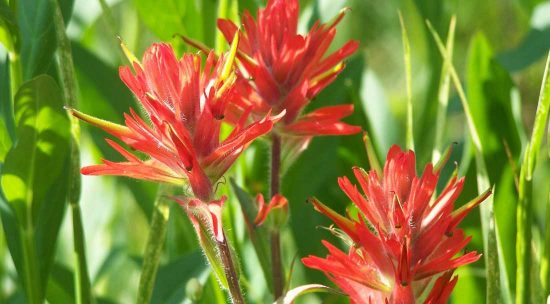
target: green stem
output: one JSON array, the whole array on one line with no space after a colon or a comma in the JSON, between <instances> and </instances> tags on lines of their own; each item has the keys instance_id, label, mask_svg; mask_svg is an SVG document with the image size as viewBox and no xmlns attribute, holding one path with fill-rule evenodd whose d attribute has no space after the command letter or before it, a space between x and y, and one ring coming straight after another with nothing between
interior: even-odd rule
<instances>
[{"instance_id":1,"label":"green stem","mask_svg":"<svg viewBox=\"0 0 550 304\"><path fill-rule=\"evenodd\" d=\"M170 211L169 205L162 196L162 190L160 190L154 207L149 234L145 250L144 257L137 298L137 303L149 303L151 298L155 282L157 272L162 252L163 246L165 240Z\"/></svg>"},{"instance_id":2,"label":"green stem","mask_svg":"<svg viewBox=\"0 0 550 304\"><path fill-rule=\"evenodd\" d=\"M71 164L69 180L69 190L67 195L71 210L75 261L75 279L76 299L77 303L92 303L93 301L87 263L85 245L85 238L79 201L81 192L80 161L79 143L80 131L78 120L70 115L71 141ZM62 83L64 98L67 105L73 108L77 108L78 104L77 83L70 42L66 34L62 13L57 0L52 0L54 7L54 21L56 36L58 43L58 63L57 65Z\"/></svg>"},{"instance_id":3,"label":"green stem","mask_svg":"<svg viewBox=\"0 0 550 304\"><path fill-rule=\"evenodd\" d=\"M280 232L275 227L271 234L271 254L272 270L273 284L274 300L278 299L282 296L283 292L284 280L282 263L281 259L280 238ZM280 178L281 156L281 139L279 135L273 133L272 138L271 161L271 197L270 199L280 192Z\"/></svg>"}]
</instances>

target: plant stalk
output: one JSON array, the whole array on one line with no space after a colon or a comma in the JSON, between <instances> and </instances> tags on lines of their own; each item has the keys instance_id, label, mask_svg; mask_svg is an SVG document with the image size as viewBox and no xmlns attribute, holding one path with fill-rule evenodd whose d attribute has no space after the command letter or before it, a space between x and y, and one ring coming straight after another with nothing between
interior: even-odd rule
<instances>
[{"instance_id":1,"label":"plant stalk","mask_svg":"<svg viewBox=\"0 0 550 304\"><path fill-rule=\"evenodd\" d=\"M137 303L150 303L162 251L164 242L166 237L167 226L170 213L169 205L162 196L162 187L156 200L153 212L149 234L145 250L144 257L137 298Z\"/></svg>"},{"instance_id":2,"label":"plant stalk","mask_svg":"<svg viewBox=\"0 0 550 304\"><path fill-rule=\"evenodd\" d=\"M271 254L274 300L276 300L282 296L283 292L284 280L282 263L281 259L280 236L280 232L274 227L271 236ZM271 197L270 199L280 192L280 180L281 158L281 139L279 135L273 133L272 138L271 165L271 180L270 178L271 186L270 188L271 192Z\"/></svg>"},{"instance_id":3,"label":"plant stalk","mask_svg":"<svg viewBox=\"0 0 550 304\"><path fill-rule=\"evenodd\" d=\"M244 304L245 302L240 289L238 276L236 270L231 251L227 242L227 237L225 236L225 232L223 232L224 236L222 241L216 241L221 259L222 261L225 274L228 283L230 295L232 300L232 303L237 304Z\"/></svg>"},{"instance_id":4,"label":"plant stalk","mask_svg":"<svg viewBox=\"0 0 550 304\"><path fill-rule=\"evenodd\" d=\"M67 196L70 207L71 208L75 262L76 264L74 277L77 303L92 303L93 301L87 263L85 245L85 237L80 207L79 203L81 191L80 160L79 144L80 134L80 129L78 119L70 116L71 141L70 146L71 163L70 164L69 188ZM70 42L66 34L66 29L60 7L58 1L52 0L54 8L54 23L58 47L57 51L58 59L58 69L62 85L65 103L72 108L77 108L78 102L77 83Z\"/></svg>"}]
</instances>

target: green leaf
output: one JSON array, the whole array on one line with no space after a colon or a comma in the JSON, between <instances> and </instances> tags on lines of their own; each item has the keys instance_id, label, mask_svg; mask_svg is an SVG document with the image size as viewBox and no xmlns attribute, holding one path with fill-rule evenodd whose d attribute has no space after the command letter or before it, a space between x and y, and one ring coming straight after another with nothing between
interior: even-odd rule
<instances>
[{"instance_id":1,"label":"green leaf","mask_svg":"<svg viewBox=\"0 0 550 304\"><path fill-rule=\"evenodd\" d=\"M528 67L544 57L550 47L550 26L543 29L532 28L523 39L515 48L507 50L501 53L497 57L499 61L509 72L514 72L520 71Z\"/></svg>"},{"instance_id":2,"label":"green leaf","mask_svg":"<svg viewBox=\"0 0 550 304\"><path fill-rule=\"evenodd\" d=\"M67 153L67 146L69 135L69 126L67 117L63 109L63 100L58 87L54 80L48 76L39 76L23 85L17 93L15 103L15 120L17 127L17 138L19 139L9 152L3 169L1 183L6 198L16 210L24 210L20 208L32 207L33 223L37 220L38 212L50 188L57 183L57 179L61 174L63 166Z\"/></svg>"},{"instance_id":3,"label":"green leaf","mask_svg":"<svg viewBox=\"0 0 550 304\"><path fill-rule=\"evenodd\" d=\"M58 233L65 207L65 197L67 189L67 174L63 173L68 169L69 129L68 119L63 108L62 98L58 87L51 77L43 75L24 83L16 95L14 107L15 111L16 132L18 140L8 153L2 170L1 183L2 190L9 207L2 214L4 225L9 225L10 234L15 232L24 230L37 238L31 240L36 250L33 254L40 257L37 262L41 287L42 293L38 295L42 299L52 261ZM18 257L14 257L14 262L19 273L23 274L23 263ZM15 246L22 244L9 240L12 236L8 236L8 243L10 251L19 252ZM12 237L21 240L29 235L20 235Z\"/></svg>"},{"instance_id":4,"label":"green leaf","mask_svg":"<svg viewBox=\"0 0 550 304\"><path fill-rule=\"evenodd\" d=\"M406 28L401 12L399 12L399 17L402 35L403 50L404 56L404 63L406 79L407 105L407 113L406 136L406 143L407 149L414 150L413 125L413 113L412 90L411 53L410 49L410 45Z\"/></svg>"},{"instance_id":5,"label":"green leaf","mask_svg":"<svg viewBox=\"0 0 550 304\"><path fill-rule=\"evenodd\" d=\"M17 18L21 40L21 55L23 67L23 79L27 80L47 71L52 63L56 45L55 31L53 21L53 0L18 0ZM72 9L73 0L62 0L60 4L66 24L68 22L68 18Z\"/></svg>"},{"instance_id":6,"label":"green leaf","mask_svg":"<svg viewBox=\"0 0 550 304\"><path fill-rule=\"evenodd\" d=\"M186 288L186 283L193 278L198 277L200 282L204 285L210 271L208 268L200 251L196 251L161 266L158 271L156 283L153 292L151 303L181 303L185 297Z\"/></svg>"},{"instance_id":7,"label":"green leaf","mask_svg":"<svg viewBox=\"0 0 550 304\"><path fill-rule=\"evenodd\" d=\"M50 279L49 278L46 294L46 298L49 303L75 303L74 287L73 274L71 270L68 269L64 266L57 263L54 263L51 270Z\"/></svg>"},{"instance_id":8,"label":"green leaf","mask_svg":"<svg viewBox=\"0 0 550 304\"><path fill-rule=\"evenodd\" d=\"M527 146L521 168L519 186L519 198L517 210L518 227L517 232L517 253L516 251L518 265L517 274L516 297L516 302L522 304L530 303L532 299L536 299L537 293L546 296L543 292L538 291L532 286L538 286L537 282L533 282L532 278L540 278L539 275L531 276L532 262L535 255L532 249L533 196L533 174L545 131L550 109L550 53L549 53L543 78L531 139ZM546 252L542 259L543 263L548 263L548 252ZM543 286L547 287L547 277L543 277Z\"/></svg>"},{"instance_id":9,"label":"green leaf","mask_svg":"<svg viewBox=\"0 0 550 304\"><path fill-rule=\"evenodd\" d=\"M0 163L3 163L6 156L12 144L12 141L5 123L4 120L0 120Z\"/></svg>"},{"instance_id":10,"label":"green leaf","mask_svg":"<svg viewBox=\"0 0 550 304\"><path fill-rule=\"evenodd\" d=\"M199 40L210 46L214 46L216 11L216 1L174 0L168 0L155 2L147 0L133 0L139 15L146 26L162 40L169 40L173 38L174 34L181 34Z\"/></svg>"},{"instance_id":11,"label":"green leaf","mask_svg":"<svg viewBox=\"0 0 550 304\"><path fill-rule=\"evenodd\" d=\"M15 52L17 48L18 38L17 26L16 21L10 8L4 0L0 0L0 43L10 52Z\"/></svg>"},{"instance_id":12,"label":"green leaf","mask_svg":"<svg viewBox=\"0 0 550 304\"><path fill-rule=\"evenodd\" d=\"M515 286L515 244L516 224L515 201L510 199L516 192L511 162L516 163L521 152L521 142L512 111L512 94L515 89L511 78L507 71L496 61L486 38L482 34L478 34L472 39L468 61L467 81L468 95L468 100L474 122L477 128L490 182L496 184L494 198L494 206L495 218L500 240L504 262L506 268L500 271L506 271L509 281L506 285Z\"/></svg>"},{"instance_id":13,"label":"green leaf","mask_svg":"<svg viewBox=\"0 0 550 304\"><path fill-rule=\"evenodd\" d=\"M493 206L493 197L489 197L480 207L480 213L484 247L487 279L487 303L496 303L500 301L511 302L511 297L508 285L508 280L502 254L502 248L500 243L499 236L495 222ZM437 33L428 20L427 25L446 64L448 65L451 78L459 96L464 111L469 133L475 152L478 188L478 193L481 193L490 187L489 175L484 157L483 147L481 141L478 128L476 124L467 98L457 73L453 65L448 52Z\"/></svg>"},{"instance_id":14,"label":"green leaf","mask_svg":"<svg viewBox=\"0 0 550 304\"><path fill-rule=\"evenodd\" d=\"M449 101L450 85L450 76L447 64L443 64L439 81L437 113L435 132L434 148L432 152L432 162L440 161L439 160L445 148L443 145L443 136L445 131L447 115L447 110ZM453 55L456 23L456 18L452 17L450 22L446 44L446 48L451 59Z\"/></svg>"},{"instance_id":15,"label":"green leaf","mask_svg":"<svg viewBox=\"0 0 550 304\"><path fill-rule=\"evenodd\" d=\"M369 126L371 130L369 133L373 142L375 147L378 147L378 152L388 150L393 143L398 143L399 128L400 124L389 109L388 100L385 95L384 90L380 81L373 71L366 66L360 80L359 95L363 109L364 109Z\"/></svg>"}]
</instances>

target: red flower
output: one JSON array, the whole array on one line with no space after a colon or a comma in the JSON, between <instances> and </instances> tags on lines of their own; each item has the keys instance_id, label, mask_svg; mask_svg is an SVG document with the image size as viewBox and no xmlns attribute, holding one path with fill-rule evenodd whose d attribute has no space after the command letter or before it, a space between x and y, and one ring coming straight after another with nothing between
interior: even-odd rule
<instances>
[{"instance_id":1,"label":"red flower","mask_svg":"<svg viewBox=\"0 0 550 304\"><path fill-rule=\"evenodd\" d=\"M460 254L470 240L457 226L467 213L490 195L490 190L453 212L453 206L463 187L464 179L453 175L440 195L432 199L439 177L441 167L449 154L434 168L431 163L426 166L423 175L418 177L415 172L415 156L412 151L404 152L397 146L393 146L388 153L382 177L375 171L366 172L360 168L353 169L364 195L345 177L339 178L339 185L360 211L358 218L340 215L315 199L310 199L316 209L333 220L352 244L346 254L327 242L322 242L329 251L327 258L309 256L302 260L306 266L322 271L344 291L349 295L353 303L414 303L422 294L427 295L426 303L445 303L458 279L451 274L455 268L477 261L480 255L475 252ZM423 293L435 277L441 273L429 294Z\"/></svg>"},{"instance_id":2,"label":"red flower","mask_svg":"<svg viewBox=\"0 0 550 304\"><path fill-rule=\"evenodd\" d=\"M359 45L356 41L350 41L341 48L330 55L325 54L336 34L335 27L344 16L345 9L331 23L325 24L316 23L306 35L297 34L299 7L298 0L269 0L266 8L258 10L256 22L247 10L243 16L243 30L237 56L241 62L240 76L237 81L238 101L230 105L229 121L236 121L240 115L250 109L254 117L263 117L270 111L277 113L287 110L281 126L275 131L282 134L303 136L307 138L318 135L336 135L359 133L360 128L341 122L342 118L351 115L353 111L353 105L342 105L322 108L305 115L301 112L312 98L335 79L344 67L343 60L353 54ZM238 30L237 26L229 20L220 19L217 24L227 40L231 41Z\"/></svg>"},{"instance_id":3,"label":"red flower","mask_svg":"<svg viewBox=\"0 0 550 304\"><path fill-rule=\"evenodd\" d=\"M189 183L196 197L207 202L212 199L213 185L226 171L249 143L256 138L270 131L278 117L271 117L268 112L265 116L249 125L245 125L248 116L245 112L229 136L222 141L220 139L220 128L228 104L235 94L234 85L236 76L233 70L233 61L236 51L237 39L234 41L231 53L226 54L217 59L213 53L209 54L202 69L200 55L186 54L178 60L169 44L153 44L145 53L141 64L131 55L135 75L128 66L121 67L119 71L122 81L130 88L141 104L147 117L143 119L130 108L130 114L125 114L125 125L119 125L86 115L75 110L70 110L74 116L101 128L120 139L124 144L149 156L148 160L143 160L113 141L106 141L127 160L123 162L114 162L103 159L103 164L85 167L80 171L84 174L95 175L118 175L141 179L179 184Z\"/></svg>"}]
</instances>

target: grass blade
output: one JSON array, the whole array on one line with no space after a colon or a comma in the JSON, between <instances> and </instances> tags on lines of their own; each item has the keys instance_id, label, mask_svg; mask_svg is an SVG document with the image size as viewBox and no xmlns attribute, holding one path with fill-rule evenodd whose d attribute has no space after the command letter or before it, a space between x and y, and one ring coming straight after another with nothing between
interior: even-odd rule
<instances>
[{"instance_id":1,"label":"grass blade","mask_svg":"<svg viewBox=\"0 0 550 304\"><path fill-rule=\"evenodd\" d=\"M447 108L449 99L450 85L450 77L449 68L446 62L443 65L441 75L438 96L438 106L437 111L436 126L435 130L436 134L432 156L432 162L436 162L440 159L443 149L443 137L445 128L447 113ZM446 45L446 49L450 60L452 60L452 55L454 47L454 41L456 25L456 17L452 16L450 23Z\"/></svg>"},{"instance_id":2,"label":"grass blade","mask_svg":"<svg viewBox=\"0 0 550 304\"><path fill-rule=\"evenodd\" d=\"M532 285L530 273L532 258L532 234L531 227L533 216L532 185L533 174L537 158L541 145L545 130L549 112L550 104L550 82L549 78L550 52L546 64L546 65L533 128L531 139L526 148L520 173L519 190L519 199L517 209L517 243L516 247L517 269L516 303L521 304L530 303L532 294L531 285ZM548 252L545 250L544 263L548 263ZM547 287L547 281L543 285Z\"/></svg>"},{"instance_id":3,"label":"grass blade","mask_svg":"<svg viewBox=\"0 0 550 304\"><path fill-rule=\"evenodd\" d=\"M486 297L487 303L499 303L503 300L506 302L510 302L511 297L509 293L509 288L506 287L508 280L506 276L501 258L497 229L494 217L493 204L493 197L489 197L480 207L481 221L483 236L487 281L487 293ZM446 49L437 33L428 20L427 24L430 31L444 60L444 63L448 66L452 81L456 89L464 111L470 136L474 146L477 171L478 192L481 193L491 187L485 162L479 133L475 124L473 118L465 93L459 78Z\"/></svg>"},{"instance_id":4,"label":"grass blade","mask_svg":"<svg viewBox=\"0 0 550 304\"><path fill-rule=\"evenodd\" d=\"M406 138L406 145L408 149L414 150L413 125L413 115L412 92L412 80L410 46L408 36L404 22L403 17L400 11L398 13L399 17L402 35L402 40L404 52L404 63L406 79L407 105L407 115Z\"/></svg>"}]
</instances>

